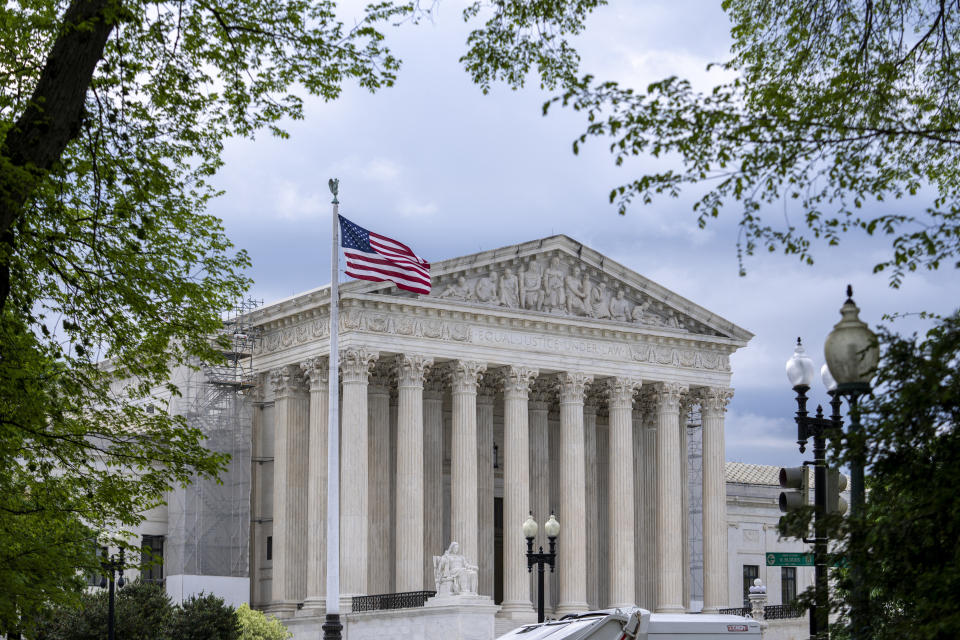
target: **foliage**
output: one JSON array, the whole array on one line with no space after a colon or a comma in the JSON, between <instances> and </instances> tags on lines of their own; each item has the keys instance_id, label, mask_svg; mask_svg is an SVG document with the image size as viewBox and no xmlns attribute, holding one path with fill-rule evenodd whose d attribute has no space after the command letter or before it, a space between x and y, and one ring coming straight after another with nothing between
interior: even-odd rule
<instances>
[{"instance_id":1,"label":"foliage","mask_svg":"<svg viewBox=\"0 0 960 640\"><path fill-rule=\"evenodd\" d=\"M883 354L876 383L878 391L863 404L862 434L835 444L836 459L842 464L849 464L851 452L863 451L868 465L868 499L861 521L846 523L850 530L862 534L845 539L837 555L848 557L850 566L860 567L862 581L870 590L866 619L871 628L863 637L932 639L957 637L960 632L960 606L955 595L960 591L960 509L953 489L960 484L960 390L960 311L939 321L925 336L904 338L886 331L882 333ZM837 573L844 594L852 588L853 572L841 571ZM837 603L841 613L847 610L843 601Z\"/></svg>"},{"instance_id":2,"label":"foliage","mask_svg":"<svg viewBox=\"0 0 960 640\"><path fill-rule=\"evenodd\" d=\"M168 637L180 640L237 640L240 636L240 624L233 607L225 604L223 599L211 594L205 595L201 594L187 599L177 608L169 626Z\"/></svg>"},{"instance_id":3,"label":"foliage","mask_svg":"<svg viewBox=\"0 0 960 640\"><path fill-rule=\"evenodd\" d=\"M117 638L136 638L140 640L165 640L169 637L168 628L174 614L174 608L162 586L136 581L116 590L115 605L115 633ZM108 593L105 588L82 594L80 608L56 607L49 610L39 623L36 635L37 640L101 640L107 635L108 605Z\"/></svg>"},{"instance_id":4,"label":"foliage","mask_svg":"<svg viewBox=\"0 0 960 640\"><path fill-rule=\"evenodd\" d=\"M268 617L260 611L251 609L248 604L244 603L235 612L240 625L240 633L239 640L286 640L294 635L288 630L280 620L272 616Z\"/></svg>"},{"instance_id":5,"label":"foliage","mask_svg":"<svg viewBox=\"0 0 960 640\"><path fill-rule=\"evenodd\" d=\"M19 0L0 9L0 620L0 633L16 629L20 618L29 619L47 602L80 604L80 572L97 568L94 539L111 530L113 545L127 544L119 532L130 527L172 487L199 476L213 476L223 467L224 457L204 449L202 435L162 409L179 390L169 382L172 368L217 360L219 349L208 339L220 326L220 312L233 304L248 286L246 253L234 251L219 220L203 212L216 192L207 181L220 165L223 142L229 135L252 136L262 128L282 137L281 120L301 118L304 93L334 99L350 79L372 91L393 83L399 62L383 44L379 26L411 15L410 4L370 4L351 28L338 19L334 0L261 0L134 3L121 0Z\"/></svg>"},{"instance_id":6,"label":"foliage","mask_svg":"<svg viewBox=\"0 0 960 640\"><path fill-rule=\"evenodd\" d=\"M475 32L464 64L485 89L491 79L505 79L517 84L536 58L545 85L560 80L564 91L543 107L559 104L583 112L589 121L584 133L573 144L574 153L590 138L606 138L617 165L640 154L680 160L680 166L647 173L611 190L610 199L623 214L635 200L648 203L663 194L675 196L694 185L706 191L693 206L702 227L735 202L741 211L738 253L749 255L760 249L781 250L812 263L812 240L835 244L851 229L888 238L891 251L874 266L876 271L888 270L891 286L898 286L907 272L960 263L960 13L953 4L934 0L843 0L827 3L804 0L723 0L732 25L732 57L719 66L737 77L704 93L695 91L687 80L670 76L641 89L578 74L576 53L555 44L559 36L576 33L595 3L576 0L502 4L488 30ZM530 31L542 34L536 48L527 42ZM531 47L548 61L527 54Z\"/></svg>"}]
</instances>

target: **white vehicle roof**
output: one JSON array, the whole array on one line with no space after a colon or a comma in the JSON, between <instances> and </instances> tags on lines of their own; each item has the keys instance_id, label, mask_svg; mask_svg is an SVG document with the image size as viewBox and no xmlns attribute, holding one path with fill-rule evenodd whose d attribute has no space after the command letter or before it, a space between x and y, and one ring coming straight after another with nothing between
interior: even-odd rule
<instances>
[{"instance_id":1,"label":"white vehicle roof","mask_svg":"<svg viewBox=\"0 0 960 640\"><path fill-rule=\"evenodd\" d=\"M750 637L759 638L761 633L759 623L749 618L729 615L695 614L652 614L646 610L638 608L625 608L594 611L558 620L522 626L500 637L499 640L620 640L624 637L624 627L630 624L636 631L636 640L712 640L724 638Z\"/></svg>"}]
</instances>

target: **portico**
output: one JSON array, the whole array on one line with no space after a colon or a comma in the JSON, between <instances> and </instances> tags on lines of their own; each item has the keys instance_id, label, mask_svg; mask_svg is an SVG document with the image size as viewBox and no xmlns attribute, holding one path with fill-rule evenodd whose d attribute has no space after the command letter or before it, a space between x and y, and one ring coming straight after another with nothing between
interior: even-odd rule
<instances>
[{"instance_id":1,"label":"portico","mask_svg":"<svg viewBox=\"0 0 960 640\"><path fill-rule=\"evenodd\" d=\"M433 295L402 294L390 284L353 281L340 286L341 479L340 484L341 591L345 613L355 595L432 590L432 558L456 540L464 556L479 565L479 591L501 603L500 619L519 622L535 618L520 526L530 510L541 523L554 511L562 524L555 581L549 586L547 605L556 614L635 603L659 611L684 611L688 605L684 542L685 412L698 405L703 417L704 607L711 612L727 604L723 426L726 402L731 397L729 355L748 342L752 334L563 235L433 264ZM254 421L255 479L264 503L253 507L261 521L252 526L252 603L285 617L322 614L326 464L326 360L329 356L329 288L321 288L257 310L253 318L264 334L254 360L262 380Z\"/></svg>"}]
</instances>

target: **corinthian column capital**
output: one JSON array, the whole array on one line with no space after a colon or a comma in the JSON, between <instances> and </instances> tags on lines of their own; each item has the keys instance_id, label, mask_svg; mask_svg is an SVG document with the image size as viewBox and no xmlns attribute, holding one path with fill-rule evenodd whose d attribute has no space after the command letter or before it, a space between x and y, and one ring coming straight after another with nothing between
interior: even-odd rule
<instances>
[{"instance_id":1,"label":"corinthian column capital","mask_svg":"<svg viewBox=\"0 0 960 640\"><path fill-rule=\"evenodd\" d=\"M655 385L654 390L660 411L673 412L679 412L681 400L688 389L687 385L675 382L660 382Z\"/></svg>"},{"instance_id":2,"label":"corinthian column capital","mask_svg":"<svg viewBox=\"0 0 960 640\"><path fill-rule=\"evenodd\" d=\"M304 380L298 367L294 365L286 365L270 371L270 381L274 391L275 397L282 397L305 390Z\"/></svg>"},{"instance_id":3,"label":"corinthian column capital","mask_svg":"<svg viewBox=\"0 0 960 640\"><path fill-rule=\"evenodd\" d=\"M311 391L318 391L326 387L329 381L329 361L328 357L323 356L311 358L305 361L301 362L300 367L304 376L309 383Z\"/></svg>"},{"instance_id":4,"label":"corinthian column capital","mask_svg":"<svg viewBox=\"0 0 960 640\"><path fill-rule=\"evenodd\" d=\"M534 368L521 366L509 366L504 368L502 378L504 394L509 395L523 397L528 397L532 385L538 374L538 370Z\"/></svg>"},{"instance_id":5,"label":"corinthian column capital","mask_svg":"<svg viewBox=\"0 0 960 640\"><path fill-rule=\"evenodd\" d=\"M452 389L454 393L476 393L478 383L482 379L483 373L486 369L486 363L475 361L463 361L459 360L454 362L451 368L451 377Z\"/></svg>"},{"instance_id":6,"label":"corinthian column capital","mask_svg":"<svg viewBox=\"0 0 960 640\"><path fill-rule=\"evenodd\" d=\"M557 375L557 381L560 398L560 403L583 403L587 387L593 380L593 376L588 374L577 372L563 372Z\"/></svg>"},{"instance_id":7,"label":"corinthian column capital","mask_svg":"<svg viewBox=\"0 0 960 640\"><path fill-rule=\"evenodd\" d=\"M369 373L379 357L379 353L368 350L363 347L351 347L341 351L340 366L343 377L343 382L367 382Z\"/></svg>"},{"instance_id":8,"label":"corinthian column capital","mask_svg":"<svg viewBox=\"0 0 960 640\"><path fill-rule=\"evenodd\" d=\"M702 388L697 393L697 398L700 402L702 415L710 417L715 416L721 416L725 413L727 405L734 394L734 390L730 388L717 388Z\"/></svg>"},{"instance_id":9,"label":"corinthian column capital","mask_svg":"<svg viewBox=\"0 0 960 640\"><path fill-rule=\"evenodd\" d=\"M641 386L642 383L640 379L628 377L617 377L607 380L606 391L609 404L611 409L618 408L632 408L633 397L636 392Z\"/></svg>"},{"instance_id":10,"label":"corinthian column capital","mask_svg":"<svg viewBox=\"0 0 960 640\"><path fill-rule=\"evenodd\" d=\"M399 387L422 387L433 363L433 359L426 356L415 354L400 354L396 360L396 375Z\"/></svg>"}]
</instances>

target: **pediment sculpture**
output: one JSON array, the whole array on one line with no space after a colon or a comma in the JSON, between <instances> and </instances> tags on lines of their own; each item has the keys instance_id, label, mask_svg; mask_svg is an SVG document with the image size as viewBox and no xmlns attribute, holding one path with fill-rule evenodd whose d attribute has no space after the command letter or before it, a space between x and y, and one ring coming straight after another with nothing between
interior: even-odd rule
<instances>
[{"instance_id":1,"label":"pediment sculpture","mask_svg":"<svg viewBox=\"0 0 960 640\"><path fill-rule=\"evenodd\" d=\"M511 267L471 275L457 274L453 280L437 286L432 297L517 309L606 320L686 331L703 335L714 335L718 333L702 323L643 293L616 281L608 286L608 277L601 278L601 272L565 262L555 254L545 263L532 259L517 270Z\"/></svg>"},{"instance_id":2,"label":"pediment sculpture","mask_svg":"<svg viewBox=\"0 0 960 640\"><path fill-rule=\"evenodd\" d=\"M460 552L459 544L453 541L442 556L433 556L434 572L437 597L465 595L477 595L478 575L478 568L475 564L471 564Z\"/></svg>"}]
</instances>

